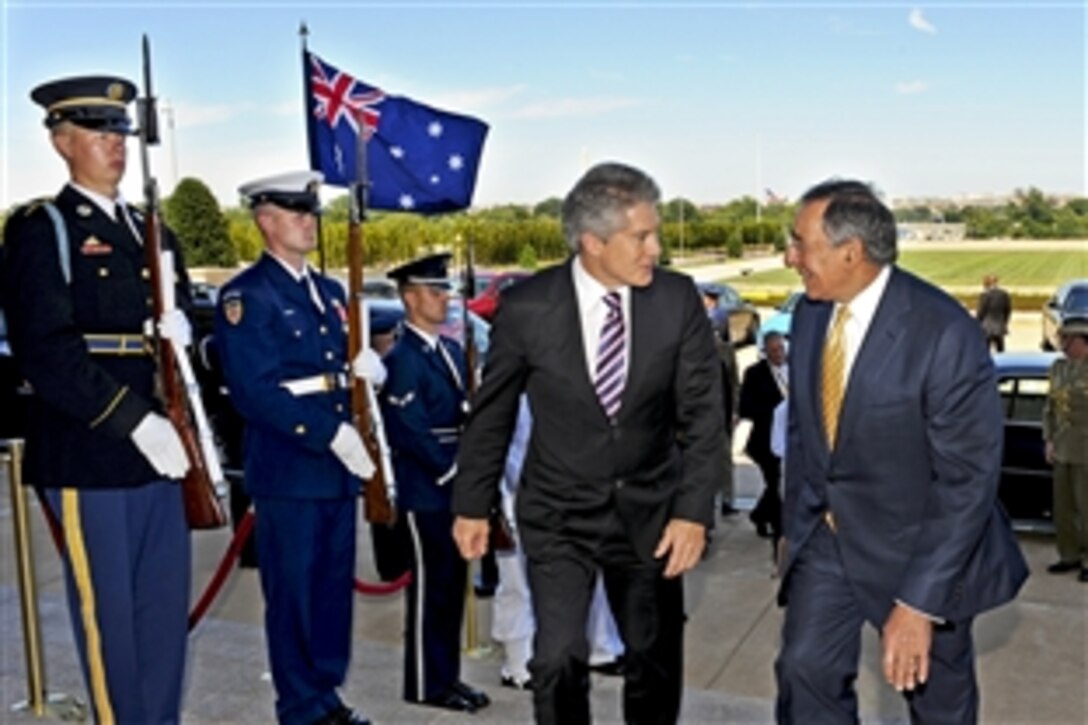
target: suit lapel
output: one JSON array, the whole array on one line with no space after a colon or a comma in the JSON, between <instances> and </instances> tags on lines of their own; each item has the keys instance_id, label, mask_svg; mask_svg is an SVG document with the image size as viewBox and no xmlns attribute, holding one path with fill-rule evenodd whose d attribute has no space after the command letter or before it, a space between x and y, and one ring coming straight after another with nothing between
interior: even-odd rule
<instances>
[{"instance_id":1,"label":"suit lapel","mask_svg":"<svg viewBox=\"0 0 1088 725\"><path fill-rule=\"evenodd\" d=\"M909 312L910 306L902 275L894 267L886 288L852 366L841 409L838 440L846 442L863 413L864 400L868 398L866 391L888 382L883 380L884 368L890 360L901 354L897 349L907 325L903 317Z\"/></svg>"},{"instance_id":2,"label":"suit lapel","mask_svg":"<svg viewBox=\"0 0 1088 725\"><path fill-rule=\"evenodd\" d=\"M630 356L624 390L619 415L623 414L628 408L645 372L645 368L654 327L651 317L655 309L653 297L657 288L652 281L647 287L630 287L631 303L630 318L626 321L628 338L630 342Z\"/></svg>"},{"instance_id":3,"label":"suit lapel","mask_svg":"<svg viewBox=\"0 0 1088 725\"><path fill-rule=\"evenodd\" d=\"M547 331L548 339L566 341L557 353L561 358L562 369L571 370L573 382L581 389L581 395L591 400L593 404L600 408L590 373L587 367L584 332L573 279L573 256L557 270L555 291L550 298L556 301L550 308L549 323L541 328Z\"/></svg>"}]
</instances>

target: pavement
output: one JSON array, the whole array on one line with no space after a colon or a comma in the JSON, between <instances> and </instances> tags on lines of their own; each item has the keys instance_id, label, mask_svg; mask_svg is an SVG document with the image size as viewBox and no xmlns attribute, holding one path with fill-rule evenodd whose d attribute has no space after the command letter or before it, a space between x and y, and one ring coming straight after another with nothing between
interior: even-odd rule
<instances>
[{"instance_id":1,"label":"pavement","mask_svg":"<svg viewBox=\"0 0 1088 725\"><path fill-rule=\"evenodd\" d=\"M684 723L773 723L774 682L773 667L782 615L774 601L776 588L768 540L758 538L742 513L719 521L705 560L685 578L686 608ZM1033 573L1016 601L979 617L975 626L978 672L982 693L981 722L1003 724L1088 724L1088 585L1077 583L1075 575L1049 576L1044 568L1056 558L1052 539L1025 532L1019 538ZM464 652L463 679L488 691L493 704L471 717L404 703L400 698L404 596L400 593L382 597L358 597L355 610L352 666L343 691L344 699L379 723L531 723L531 695L498 686L501 651L489 643L490 600L479 601L476 611L477 646ZM267 673L260 590L254 571L234 570L216 601L192 632L183 719L188 724L274 722L274 695ZM30 542L47 694L87 699L70 633L59 560L33 496L29 500ZM6 464L0 474L0 613L0 723L32 723L38 718L17 706L29 696L16 569L10 479ZM907 723L907 710L900 696L882 681L876 632L866 629L857 686L863 723ZM195 602L229 544L227 531L193 533ZM593 674L592 709L596 723L621 723L620 680ZM761 485L757 469L739 451L743 428L735 439L737 504L750 509ZM1010 347L1032 348L1037 330L1034 318L1015 324ZM368 535L358 539L359 578L376 581ZM741 365L750 364L755 354L750 346L740 352Z\"/></svg>"}]
</instances>

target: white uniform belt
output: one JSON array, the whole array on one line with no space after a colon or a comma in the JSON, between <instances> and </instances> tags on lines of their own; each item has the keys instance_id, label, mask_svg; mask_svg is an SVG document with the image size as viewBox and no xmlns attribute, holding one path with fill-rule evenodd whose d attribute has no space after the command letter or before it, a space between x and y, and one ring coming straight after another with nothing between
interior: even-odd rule
<instances>
[{"instance_id":1,"label":"white uniform belt","mask_svg":"<svg viewBox=\"0 0 1088 725\"><path fill-rule=\"evenodd\" d=\"M343 373L327 373L324 374L284 381L280 383L280 387L286 388L295 397L313 394L325 393L348 388L349 384L348 376Z\"/></svg>"}]
</instances>

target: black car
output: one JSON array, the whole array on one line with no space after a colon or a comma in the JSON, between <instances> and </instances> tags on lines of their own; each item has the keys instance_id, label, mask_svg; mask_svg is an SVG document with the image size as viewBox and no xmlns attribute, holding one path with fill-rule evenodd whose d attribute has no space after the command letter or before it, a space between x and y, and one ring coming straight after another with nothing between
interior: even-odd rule
<instances>
[{"instance_id":1,"label":"black car","mask_svg":"<svg viewBox=\"0 0 1088 725\"><path fill-rule=\"evenodd\" d=\"M1042 437L1042 417L1044 404L1049 390L1048 370L1058 355L1053 353L1014 352L993 355L1004 416L1004 442L999 498L1018 528L1037 529L1052 531L1053 473L1051 465L1045 460L1045 444Z\"/></svg>"},{"instance_id":2,"label":"black car","mask_svg":"<svg viewBox=\"0 0 1088 725\"><path fill-rule=\"evenodd\" d=\"M1088 317L1088 279L1072 280L1062 285L1043 307L1042 314L1042 350L1049 351L1061 349L1058 331L1064 319L1071 317Z\"/></svg>"},{"instance_id":3,"label":"black car","mask_svg":"<svg viewBox=\"0 0 1088 725\"><path fill-rule=\"evenodd\" d=\"M742 298L736 290L727 284L722 283L700 282L696 284L703 295L709 293L717 297L717 305L710 315L716 331L725 339L728 331L728 339L738 347L756 342L760 326L760 316L754 306Z\"/></svg>"}]
</instances>

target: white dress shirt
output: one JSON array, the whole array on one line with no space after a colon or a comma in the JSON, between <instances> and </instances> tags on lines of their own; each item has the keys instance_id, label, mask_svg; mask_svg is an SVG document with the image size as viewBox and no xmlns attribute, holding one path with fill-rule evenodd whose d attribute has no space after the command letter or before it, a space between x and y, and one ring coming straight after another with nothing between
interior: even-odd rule
<instances>
[{"instance_id":1,"label":"white dress shirt","mask_svg":"<svg viewBox=\"0 0 1088 725\"><path fill-rule=\"evenodd\" d=\"M608 289L586 271L578 254L571 264L572 274L582 331L586 365L590 381L594 381L596 373L596 364L601 331L608 312L608 307L604 300L605 295L612 290L619 293L624 322L625 338L625 350L623 375L625 380L630 366L631 332L630 288L624 285L613 290Z\"/></svg>"}]
</instances>

